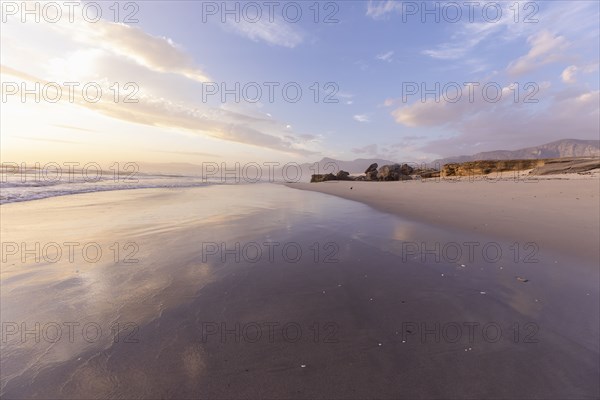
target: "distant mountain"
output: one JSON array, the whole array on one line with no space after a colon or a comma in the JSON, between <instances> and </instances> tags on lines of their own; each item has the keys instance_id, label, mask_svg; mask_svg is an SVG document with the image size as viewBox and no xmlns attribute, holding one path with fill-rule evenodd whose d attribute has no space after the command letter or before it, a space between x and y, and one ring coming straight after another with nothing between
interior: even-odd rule
<instances>
[{"instance_id":1,"label":"distant mountain","mask_svg":"<svg viewBox=\"0 0 600 400\"><path fill-rule=\"evenodd\" d=\"M431 165L436 166L451 163L458 163L471 161L494 160L535 159L573 157L595 157L600 156L600 140L591 140L563 139L557 141L538 146L530 147L517 150L501 150L482 152L470 156L464 155L434 160Z\"/></svg>"}]
</instances>

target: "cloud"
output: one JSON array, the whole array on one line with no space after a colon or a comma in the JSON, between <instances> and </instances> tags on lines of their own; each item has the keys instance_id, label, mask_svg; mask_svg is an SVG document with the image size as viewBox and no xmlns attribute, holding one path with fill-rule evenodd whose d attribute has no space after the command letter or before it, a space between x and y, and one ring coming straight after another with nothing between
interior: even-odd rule
<instances>
[{"instance_id":1,"label":"cloud","mask_svg":"<svg viewBox=\"0 0 600 400\"><path fill-rule=\"evenodd\" d=\"M449 23L451 32L447 33L451 40L441 43L433 48L425 49L420 53L435 59L444 60L457 60L467 57L481 43L487 43L492 36L502 34L503 36L501 40L505 40L512 35L511 31L519 31L524 24L515 24L513 19L513 14L509 8L512 3L507 3L500 6L502 10L500 19L493 22L483 20L480 15L476 13L474 19L470 20L468 9L463 8L462 13L462 18L456 23Z\"/></svg>"},{"instance_id":2,"label":"cloud","mask_svg":"<svg viewBox=\"0 0 600 400\"><path fill-rule=\"evenodd\" d=\"M576 82L576 78L575 76L577 72L578 68L576 66L572 65L564 69L561 75L563 82L568 83L574 83Z\"/></svg>"},{"instance_id":3,"label":"cloud","mask_svg":"<svg viewBox=\"0 0 600 400\"><path fill-rule=\"evenodd\" d=\"M280 46L290 48L294 48L303 42L304 36L299 30L294 28L294 24L291 24L275 20L272 23L265 19L261 19L253 23L241 19L239 23L228 19L227 26L230 30L255 42L263 41L271 45Z\"/></svg>"},{"instance_id":4,"label":"cloud","mask_svg":"<svg viewBox=\"0 0 600 400\"><path fill-rule=\"evenodd\" d=\"M369 115L363 114L356 114L358 115L354 115L353 118L356 121L362 123L369 122L370 120L368 116Z\"/></svg>"},{"instance_id":5,"label":"cloud","mask_svg":"<svg viewBox=\"0 0 600 400\"><path fill-rule=\"evenodd\" d=\"M443 60L453 60L462 58L472 49L479 43L482 41L482 37L476 37L465 41L458 44L456 43L445 43L441 44L435 49L422 50L422 54L426 55L432 58Z\"/></svg>"},{"instance_id":6,"label":"cloud","mask_svg":"<svg viewBox=\"0 0 600 400\"><path fill-rule=\"evenodd\" d=\"M80 15L73 24L67 21L68 16L64 14L62 23L50 24L54 29L75 41L129 58L141 65L155 72L178 74L199 82L211 81L206 73L197 66L192 58L184 51L182 47L168 38L150 35L139 28L124 24L110 22L102 19L95 23L83 22Z\"/></svg>"},{"instance_id":7,"label":"cloud","mask_svg":"<svg viewBox=\"0 0 600 400\"><path fill-rule=\"evenodd\" d=\"M383 17L388 14L400 9L401 7L401 2L393 0L389 0L379 1L369 0L367 4L367 8L366 15L374 19L379 19Z\"/></svg>"},{"instance_id":8,"label":"cloud","mask_svg":"<svg viewBox=\"0 0 600 400\"><path fill-rule=\"evenodd\" d=\"M572 84L577 82L577 75L581 73L587 74L597 72L599 67L599 63L595 63L586 65L579 67L575 65L568 66L561 74L561 78L564 83Z\"/></svg>"},{"instance_id":9,"label":"cloud","mask_svg":"<svg viewBox=\"0 0 600 400\"><path fill-rule=\"evenodd\" d=\"M33 29L18 23L10 24L8 32L2 31L3 61L10 65L0 65L2 75L10 75L21 81L45 84L49 81L60 82L95 82L101 85L103 96L98 103L90 103L81 98L81 86L75 90L76 101L68 101L69 88L62 86L62 103L68 102L73 107L78 107L128 123L165 128L165 134L191 134L296 155L315 155L319 146L314 138L295 134L289 124L267 117L265 112L254 112L261 104L250 105L248 112L226 109L227 105L217 101L214 107L199 100L204 83L210 78L185 50L170 39L151 35L136 27L101 20L96 23L83 22L74 17L75 22L68 23L68 18L63 15L64 21L54 24L36 24ZM128 82L135 84L135 93L138 103L123 103L124 96L132 91L123 86ZM119 82L119 101L113 101L114 82ZM5 58L4 46L6 42L19 44L10 48ZM47 47L37 50L40 42L49 43ZM35 51L23 55L23 49L35 49ZM12 97L18 102L20 94Z\"/></svg>"},{"instance_id":10,"label":"cloud","mask_svg":"<svg viewBox=\"0 0 600 400\"><path fill-rule=\"evenodd\" d=\"M218 158L219 156L220 155L209 153L200 152L186 151L177 151L155 150L151 150L152 152L159 153L171 154L182 155L187 155L203 157L207 157Z\"/></svg>"},{"instance_id":11,"label":"cloud","mask_svg":"<svg viewBox=\"0 0 600 400\"><path fill-rule=\"evenodd\" d=\"M354 104L354 100L352 100L354 97L354 95L349 93L339 91L335 96L341 99L346 101L343 102L347 105L351 105Z\"/></svg>"},{"instance_id":12,"label":"cloud","mask_svg":"<svg viewBox=\"0 0 600 400\"><path fill-rule=\"evenodd\" d=\"M394 55L394 51L388 51L388 52L381 54L377 55L376 57L377 59L382 61L391 62L392 60L392 56Z\"/></svg>"},{"instance_id":13,"label":"cloud","mask_svg":"<svg viewBox=\"0 0 600 400\"><path fill-rule=\"evenodd\" d=\"M493 113L505 112L509 113L520 108L529 107L530 110L542 98L546 97L551 83L544 82L527 90L523 87L520 87L518 99L515 103L516 88L509 86L500 87L496 82L478 82L474 84L462 85L460 92L450 89L446 92L439 93L437 99L432 96L427 97L424 101L420 100L408 105L404 105L392 111L392 115L398 123L411 127L454 126L470 118ZM495 92L493 87L498 88L499 92ZM457 97L457 101L449 101ZM527 103L523 102L527 99Z\"/></svg>"},{"instance_id":14,"label":"cloud","mask_svg":"<svg viewBox=\"0 0 600 400\"><path fill-rule=\"evenodd\" d=\"M475 152L536 145L568 137L587 138L591 139L596 138L599 129L600 113L599 108L600 96L598 90L569 89L551 93L551 87L546 84L541 86L536 98L545 100L544 105L520 102L514 102L513 93L508 87L503 88L503 98L495 104L481 100L470 103L467 98L455 103L442 102L437 103L432 99L423 103L419 102L396 109L391 113L398 123L415 128L443 128L451 136L431 141L418 150L446 156Z\"/></svg>"},{"instance_id":15,"label":"cloud","mask_svg":"<svg viewBox=\"0 0 600 400\"><path fill-rule=\"evenodd\" d=\"M394 105L396 101L396 99L392 98L388 98L384 100L383 106L386 107L390 107Z\"/></svg>"},{"instance_id":16,"label":"cloud","mask_svg":"<svg viewBox=\"0 0 600 400\"><path fill-rule=\"evenodd\" d=\"M60 124L54 124L52 125L61 128L69 129L74 130L88 132L97 132L97 131L90 129L79 127L74 126L70 125Z\"/></svg>"},{"instance_id":17,"label":"cloud","mask_svg":"<svg viewBox=\"0 0 600 400\"><path fill-rule=\"evenodd\" d=\"M314 155L319 153L297 146L306 141L300 138L294 143L283 138L284 127L279 123L271 119L255 117L224 109L206 108L199 108L195 105L182 102L176 102L160 97L147 94L140 96L138 103L114 102L112 96L102 96L98 102L92 103L84 99L80 92L74 91L75 95L72 102L66 94L61 97L60 102L73 104L125 122L187 131L196 134L221 140L234 142L297 155ZM9 75L22 81L39 82L42 86L50 82L21 71L2 65L1 70L3 75ZM10 98L20 101L20 92ZM102 88L103 92L111 93L107 83L107 87ZM65 86L61 88L64 93L68 93L69 89ZM49 92L48 97L53 98L54 94Z\"/></svg>"},{"instance_id":18,"label":"cloud","mask_svg":"<svg viewBox=\"0 0 600 400\"><path fill-rule=\"evenodd\" d=\"M565 56L564 52L571 45L564 36L558 36L546 30L545 30L527 38L531 48L527 54L510 63L506 71L511 75L515 76L522 75L535 70L545 65L555 62L564 60Z\"/></svg>"}]
</instances>

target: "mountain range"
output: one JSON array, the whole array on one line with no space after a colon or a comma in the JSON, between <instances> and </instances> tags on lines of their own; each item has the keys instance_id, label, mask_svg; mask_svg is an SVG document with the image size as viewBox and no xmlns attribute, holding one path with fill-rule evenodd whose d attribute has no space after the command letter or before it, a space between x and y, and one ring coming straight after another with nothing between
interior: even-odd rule
<instances>
[{"instance_id":1,"label":"mountain range","mask_svg":"<svg viewBox=\"0 0 600 400\"><path fill-rule=\"evenodd\" d=\"M600 140L563 139L538 146L524 148L516 150L499 150L477 153L473 155L466 155L450 157L435 160L429 163L407 163L414 167L428 167L439 168L445 164L473 161L494 160L537 159L571 157L600 157ZM345 161L328 158L324 158L318 162L301 164L303 176L309 176L313 174L321 174L331 172L335 173L341 169L352 174L363 173L370 164L376 163L380 166L395 163L394 161L379 159L356 159L352 161Z\"/></svg>"},{"instance_id":2,"label":"mountain range","mask_svg":"<svg viewBox=\"0 0 600 400\"><path fill-rule=\"evenodd\" d=\"M457 156L433 160L432 165L443 165L449 163L458 163L471 161L494 160L529 159L537 159L571 157L596 157L600 156L600 140L591 140L564 139L537 146L529 147L516 150L499 150L477 153L473 155L467 155Z\"/></svg>"}]
</instances>

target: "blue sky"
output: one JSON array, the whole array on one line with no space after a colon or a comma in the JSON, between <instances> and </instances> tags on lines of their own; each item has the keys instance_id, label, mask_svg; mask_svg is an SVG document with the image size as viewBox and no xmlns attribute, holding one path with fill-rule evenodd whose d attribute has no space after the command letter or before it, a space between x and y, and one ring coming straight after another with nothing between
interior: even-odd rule
<instances>
[{"instance_id":1,"label":"blue sky","mask_svg":"<svg viewBox=\"0 0 600 400\"><path fill-rule=\"evenodd\" d=\"M326 156L344 159L382 157L399 161L415 161L499 149L515 149L563 138L597 139L599 135L599 3L595 1L481 2L473 8L472 21L464 4L455 24L447 20L456 17L454 3L383 1L297 2L287 7L292 18L295 5L301 5L302 17L294 24L283 18L283 2L276 2L273 21L269 21L267 2L256 2L263 14L255 23L246 21L256 16L249 7L238 23L230 13L222 22L222 2L180 2L138 1L136 9L121 2L118 22L109 8L113 2L103 2L103 20L92 23L74 12L75 23L62 20L58 23L21 21L18 12L2 24L2 82L99 82L105 89L115 82L136 84L138 104L125 104L112 101L40 104L11 95L5 102L2 126L2 156L9 159L54 157L95 159L109 155L129 160L170 162L235 161L312 161ZM261 100L236 103L230 94L224 103L218 95L203 97L201 93L214 83L232 88L255 82L263 88ZM452 83L462 89L462 99L454 103L429 95L423 102L419 93L403 98L403 91L410 82L432 88ZM295 83L303 90L302 100L294 103L285 100L279 88L270 103L264 82ZM484 85L502 89L502 97L496 104L485 100L481 90ZM423 16L424 7L439 9L439 23L432 14ZM135 10L136 23L122 24L123 17ZM315 81L321 88L317 103L313 99ZM467 82L473 82L473 100L469 102ZM326 93L331 93L338 103L324 103ZM314 8L319 8L319 22L314 22ZM205 13L216 6L217 15ZM481 14L484 6L488 9L487 19ZM502 16L496 20L497 4Z\"/></svg>"}]
</instances>

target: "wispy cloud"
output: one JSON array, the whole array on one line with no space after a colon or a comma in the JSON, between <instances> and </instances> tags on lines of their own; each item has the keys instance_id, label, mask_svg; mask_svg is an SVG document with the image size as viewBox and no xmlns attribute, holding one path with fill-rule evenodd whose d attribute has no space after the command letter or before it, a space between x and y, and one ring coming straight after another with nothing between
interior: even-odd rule
<instances>
[{"instance_id":1,"label":"wispy cloud","mask_svg":"<svg viewBox=\"0 0 600 400\"><path fill-rule=\"evenodd\" d=\"M253 23L241 19L239 23L232 20L228 20L227 26L230 30L255 42L263 41L271 45L281 46L289 48L294 48L303 42L304 38L304 34L292 24L274 20L273 22L263 19Z\"/></svg>"},{"instance_id":2,"label":"wispy cloud","mask_svg":"<svg viewBox=\"0 0 600 400\"><path fill-rule=\"evenodd\" d=\"M346 105L350 105L354 104L354 99L353 101L354 95L354 94L344 92L340 91L341 92L338 92L336 96L341 99L343 100L343 101Z\"/></svg>"},{"instance_id":3,"label":"wispy cloud","mask_svg":"<svg viewBox=\"0 0 600 400\"><path fill-rule=\"evenodd\" d=\"M383 53L376 56L377 59L382 61L391 62L394 54L394 51L390 51Z\"/></svg>"},{"instance_id":4,"label":"wispy cloud","mask_svg":"<svg viewBox=\"0 0 600 400\"><path fill-rule=\"evenodd\" d=\"M546 30L545 30L527 38L531 48L527 54L510 63L506 70L510 75L517 76L522 75L537 69L542 66L565 59L565 51L570 44L565 37L556 35Z\"/></svg>"},{"instance_id":5,"label":"wispy cloud","mask_svg":"<svg viewBox=\"0 0 600 400\"><path fill-rule=\"evenodd\" d=\"M358 114L353 116L353 119L358 122L363 123L370 122L370 119L368 115L364 114Z\"/></svg>"},{"instance_id":6,"label":"wispy cloud","mask_svg":"<svg viewBox=\"0 0 600 400\"><path fill-rule=\"evenodd\" d=\"M161 153L171 154L182 155L188 155L202 157L208 157L217 158L220 156L216 154L202 152L184 151L177 151L155 150L151 150L152 152Z\"/></svg>"},{"instance_id":7,"label":"wispy cloud","mask_svg":"<svg viewBox=\"0 0 600 400\"><path fill-rule=\"evenodd\" d=\"M561 75L563 82L568 83L575 83L576 81L576 74L578 70L578 68L574 65L572 65L564 69Z\"/></svg>"},{"instance_id":8,"label":"wispy cloud","mask_svg":"<svg viewBox=\"0 0 600 400\"><path fill-rule=\"evenodd\" d=\"M52 126L55 126L61 128L86 132L97 132L93 130L85 128L68 125L62 124L55 124Z\"/></svg>"},{"instance_id":9,"label":"wispy cloud","mask_svg":"<svg viewBox=\"0 0 600 400\"><path fill-rule=\"evenodd\" d=\"M366 15L374 19L378 19L382 18L388 14L401 9L401 1L390 0L386 0L380 1L369 0L367 4L367 8Z\"/></svg>"}]
</instances>

